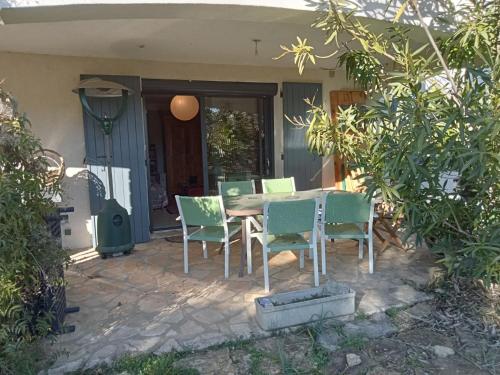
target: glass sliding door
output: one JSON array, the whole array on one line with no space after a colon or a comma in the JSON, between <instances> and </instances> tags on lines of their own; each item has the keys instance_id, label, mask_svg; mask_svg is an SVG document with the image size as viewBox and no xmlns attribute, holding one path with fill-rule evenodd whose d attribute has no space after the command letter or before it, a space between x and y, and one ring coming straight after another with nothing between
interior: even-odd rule
<instances>
[{"instance_id":1,"label":"glass sliding door","mask_svg":"<svg viewBox=\"0 0 500 375\"><path fill-rule=\"evenodd\" d=\"M256 180L256 186L260 186L260 179L269 174L269 157L266 152L264 120L264 99L257 97L204 97L204 114L206 145L206 164L208 180L208 194L217 194L217 185L218 181Z\"/></svg>"}]
</instances>

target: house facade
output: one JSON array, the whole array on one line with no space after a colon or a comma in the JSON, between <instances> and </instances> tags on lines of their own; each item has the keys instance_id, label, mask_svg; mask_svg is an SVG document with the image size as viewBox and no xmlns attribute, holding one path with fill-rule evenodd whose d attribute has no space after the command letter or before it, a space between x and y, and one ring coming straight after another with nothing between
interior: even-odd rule
<instances>
[{"instance_id":1,"label":"house facade","mask_svg":"<svg viewBox=\"0 0 500 375\"><path fill-rule=\"evenodd\" d=\"M116 125L113 134L113 171L115 194L120 204L129 211L136 243L147 241L152 231L173 227L176 213L172 203L174 194L209 194L215 191L217 181L228 179L295 176L301 189L333 185L333 162L308 153L304 138L305 129L295 128L286 118L307 115L304 98L313 98L328 110L332 91L352 92L357 89L345 79L345 73L336 69L335 61L330 59L308 68L301 77L290 59L274 60L280 53L280 44L290 44L298 35L318 41L323 40L323 32L309 28L320 5L300 0L178 1L69 1L0 0L0 79L32 122L32 130L41 140L44 147L58 152L64 157L66 168L61 205L75 207L63 225L63 246L76 249L95 245L95 217L108 190L104 164L104 138L95 122L83 113L78 97L72 91L81 79L97 77L121 83L133 90L126 111ZM178 96L194 97L198 106L195 116L187 121L175 117L172 102ZM395 8L385 13L385 2L370 1L364 10L371 23L384 28ZM92 103L102 114L114 111L114 105L96 101ZM417 32L414 38L423 40L423 33Z\"/></svg>"}]
</instances>

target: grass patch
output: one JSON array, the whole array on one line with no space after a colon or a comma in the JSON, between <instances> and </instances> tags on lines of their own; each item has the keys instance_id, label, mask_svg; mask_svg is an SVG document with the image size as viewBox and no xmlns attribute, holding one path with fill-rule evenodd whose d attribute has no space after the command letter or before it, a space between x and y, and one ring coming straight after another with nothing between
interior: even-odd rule
<instances>
[{"instance_id":1,"label":"grass patch","mask_svg":"<svg viewBox=\"0 0 500 375\"><path fill-rule=\"evenodd\" d=\"M356 321L367 320L369 316L362 310L358 310L355 315L355 319Z\"/></svg>"},{"instance_id":2,"label":"grass patch","mask_svg":"<svg viewBox=\"0 0 500 375\"><path fill-rule=\"evenodd\" d=\"M351 349L360 350L364 349L367 344L367 340L364 336L358 335L354 335L352 336L348 336L344 338L345 339L341 341L339 346L343 349Z\"/></svg>"},{"instance_id":3,"label":"grass patch","mask_svg":"<svg viewBox=\"0 0 500 375\"><path fill-rule=\"evenodd\" d=\"M250 366L249 371L251 375L263 375L267 374L261 369L261 364L264 357L264 353L263 353L259 350L253 347L248 347L248 351L250 355Z\"/></svg>"},{"instance_id":4,"label":"grass patch","mask_svg":"<svg viewBox=\"0 0 500 375\"><path fill-rule=\"evenodd\" d=\"M337 334L341 336L345 336L344 328L343 324L335 324L330 327L337 333Z\"/></svg>"},{"instance_id":5,"label":"grass patch","mask_svg":"<svg viewBox=\"0 0 500 375\"><path fill-rule=\"evenodd\" d=\"M277 346L280 364L282 372L285 375L292 374L294 371L293 366L286 352L283 347L283 340L279 340L277 343Z\"/></svg>"},{"instance_id":6,"label":"grass patch","mask_svg":"<svg viewBox=\"0 0 500 375\"><path fill-rule=\"evenodd\" d=\"M227 348L231 350L237 350L239 349L244 350L250 347L255 341L255 339L237 339L239 340L234 340L223 342L223 343L211 346L204 350L201 351L203 352L212 351L220 349Z\"/></svg>"},{"instance_id":7,"label":"grass patch","mask_svg":"<svg viewBox=\"0 0 500 375\"><path fill-rule=\"evenodd\" d=\"M175 362L183 356L183 354L177 353L171 353L159 356L152 354L146 354L134 356L125 356L119 359L109 366L108 365L100 366L95 368L73 372L72 375L112 375L124 372L135 375L199 375L198 371L194 369L179 368L175 366Z\"/></svg>"},{"instance_id":8,"label":"grass patch","mask_svg":"<svg viewBox=\"0 0 500 375\"><path fill-rule=\"evenodd\" d=\"M203 352L213 351L226 348L231 351L242 350L250 355L250 361L249 374L254 375L265 375L268 373L261 369L261 365L264 358L273 358L270 354L255 348L255 339L243 339L239 340L235 340L226 342L208 348Z\"/></svg>"},{"instance_id":9,"label":"grass patch","mask_svg":"<svg viewBox=\"0 0 500 375\"><path fill-rule=\"evenodd\" d=\"M400 312L406 309L406 307L392 307L388 309L387 309L385 313L391 318L394 319L398 316Z\"/></svg>"},{"instance_id":10,"label":"grass patch","mask_svg":"<svg viewBox=\"0 0 500 375\"><path fill-rule=\"evenodd\" d=\"M319 345L315 344L312 351L312 356L311 360L314 365L315 369L322 369L328 364L329 360L329 353L324 348Z\"/></svg>"},{"instance_id":11,"label":"grass patch","mask_svg":"<svg viewBox=\"0 0 500 375\"><path fill-rule=\"evenodd\" d=\"M413 355L409 355L405 357L405 366L413 369L421 368L423 367L417 356Z\"/></svg>"},{"instance_id":12,"label":"grass patch","mask_svg":"<svg viewBox=\"0 0 500 375\"><path fill-rule=\"evenodd\" d=\"M320 345L317 342L318 337L324 328L325 327L321 326L321 330L318 330L318 327L310 327L306 329L305 333L309 336L311 343L311 360L313 364L316 369L321 369L325 367L328 362L329 358L328 352Z\"/></svg>"},{"instance_id":13,"label":"grass patch","mask_svg":"<svg viewBox=\"0 0 500 375\"><path fill-rule=\"evenodd\" d=\"M31 343L24 342L14 348L8 348L0 347L0 374L9 374L35 375L45 368L50 366L57 358L58 356L66 354L62 352L50 354L45 351L41 341L38 340Z\"/></svg>"}]
</instances>

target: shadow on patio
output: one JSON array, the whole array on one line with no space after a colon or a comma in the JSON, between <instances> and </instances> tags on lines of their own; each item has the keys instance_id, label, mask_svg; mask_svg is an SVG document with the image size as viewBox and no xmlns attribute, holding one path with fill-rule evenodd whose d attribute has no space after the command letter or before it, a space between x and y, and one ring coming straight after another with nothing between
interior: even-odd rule
<instances>
[{"instance_id":1,"label":"shadow on patio","mask_svg":"<svg viewBox=\"0 0 500 375\"><path fill-rule=\"evenodd\" d=\"M158 353L184 349L201 349L229 340L270 335L259 328L255 320L254 298L264 295L262 259L259 245L254 246L254 274L238 278L240 242L232 243L230 279L224 280L224 257L215 245L209 246L209 259L203 259L201 244L190 243L190 274L183 274L182 245L157 238L149 243L137 245L132 255L103 260L92 250L83 250L73 254L74 263L66 273L68 305L81 307L80 313L67 316L66 324L75 324L76 331L59 337L54 349L67 351L70 355L60 357L53 368L54 373L76 369L82 366L89 367L105 362L125 353L153 352ZM371 314L392 307L415 303L427 299L426 295L410 286L407 281L425 285L435 269L432 257L428 250L421 248L405 251L391 247L377 257L375 273L369 275L367 255L362 261L358 260L357 242L345 240L328 245L328 273L320 279L321 285L330 279L348 284L356 293L356 310ZM312 263L306 256L305 270L299 271L297 257L289 251L273 255L270 261L271 293L313 287ZM375 241L375 249L380 248L380 243Z\"/></svg>"}]
</instances>

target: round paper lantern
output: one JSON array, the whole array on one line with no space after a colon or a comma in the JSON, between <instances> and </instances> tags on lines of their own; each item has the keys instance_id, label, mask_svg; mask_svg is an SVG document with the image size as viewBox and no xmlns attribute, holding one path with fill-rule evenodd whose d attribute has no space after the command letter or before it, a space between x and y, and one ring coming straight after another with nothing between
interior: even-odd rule
<instances>
[{"instance_id":1,"label":"round paper lantern","mask_svg":"<svg viewBox=\"0 0 500 375\"><path fill-rule=\"evenodd\" d=\"M170 109L174 117L182 121L188 121L194 118L198 114L199 110L199 103L196 97L192 96L177 95L172 98L170 105Z\"/></svg>"}]
</instances>

